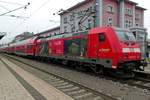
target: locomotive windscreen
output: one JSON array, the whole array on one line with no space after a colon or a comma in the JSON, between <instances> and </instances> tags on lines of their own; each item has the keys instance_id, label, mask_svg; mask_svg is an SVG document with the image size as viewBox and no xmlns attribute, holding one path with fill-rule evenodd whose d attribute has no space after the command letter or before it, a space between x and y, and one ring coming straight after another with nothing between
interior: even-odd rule
<instances>
[{"instance_id":1,"label":"locomotive windscreen","mask_svg":"<svg viewBox=\"0 0 150 100\"><path fill-rule=\"evenodd\" d=\"M120 40L123 41L131 41L135 42L136 40L134 35L132 35L134 34L128 31L118 30L116 30L117 35Z\"/></svg>"}]
</instances>

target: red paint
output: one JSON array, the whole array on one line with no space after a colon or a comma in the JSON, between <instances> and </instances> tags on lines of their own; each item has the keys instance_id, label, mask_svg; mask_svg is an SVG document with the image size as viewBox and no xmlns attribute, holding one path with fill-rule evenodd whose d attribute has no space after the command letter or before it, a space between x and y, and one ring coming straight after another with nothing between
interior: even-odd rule
<instances>
[{"instance_id":1,"label":"red paint","mask_svg":"<svg viewBox=\"0 0 150 100\"><path fill-rule=\"evenodd\" d=\"M136 53L132 52L124 54L122 51L122 48L139 48L139 45L136 43L135 43L131 46L129 46L125 44L120 42L113 28L104 27L102 28L95 28L90 31L88 35L88 57L94 59L94 58L105 59L112 59L112 66L118 66L118 63L128 61L133 61L138 60L140 59L140 53ZM106 41L104 42L99 42L98 38L98 34L104 34L106 38ZM128 55L128 58L125 58L125 55ZM138 55L139 57L137 57Z\"/></svg>"},{"instance_id":2,"label":"red paint","mask_svg":"<svg viewBox=\"0 0 150 100\"><path fill-rule=\"evenodd\" d=\"M39 53L40 49L39 45L44 43L47 42L48 42L48 55L46 56L56 56L60 57L65 56L64 53L64 41L73 39L82 38L87 39L87 43L86 46L87 50L86 55L82 56L85 58L94 59L103 59L107 60L107 59L111 60L112 64L111 67L116 69L117 67L118 69L118 64L123 62L130 61L136 61L141 59L140 55L142 53L134 52L123 53L122 49L125 48L131 48L131 49L135 48L139 48L139 45L136 43L129 43L132 45L128 45L124 42L120 41L118 37L114 28L110 27L98 27L90 30L87 34L83 35L66 37L53 39L37 40L32 38L28 39L21 43L17 42L18 43L11 45L14 46L5 49L9 51L14 50L14 52L21 52L25 54L26 55L34 55L34 52L36 56ZM99 38L99 34L100 35L103 34L105 38L105 41L101 42ZM29 44L34 45L29 49L25 47L29 45L31 45ZM14 49L15 47L15 51Z\"/></svg>"},{"instance_id":3,"label":"red paint","mask_svg":"<svg viewBox=\"0 0 150 100\"><path fill-rule=\"evenodd\" d=\"M56 40L50 40L49 43L49 54L51 55L58 56L62 56L64 52L64 44L63 46L64 42L62 39L58 39Z\"/></svg>"}]
</instances>

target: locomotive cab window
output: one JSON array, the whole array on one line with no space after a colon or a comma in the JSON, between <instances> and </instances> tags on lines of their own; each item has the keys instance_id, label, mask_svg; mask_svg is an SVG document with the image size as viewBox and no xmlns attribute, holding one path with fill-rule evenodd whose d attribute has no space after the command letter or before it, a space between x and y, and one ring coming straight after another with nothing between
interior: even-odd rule
<instances>
[{"instance_id":1,"label":"locomotive cab window","mask_svg":"<svg viewBox=\"0 0 150 100\"><path fill-rule=\"evenodd\" d=\"M105 33L100 33L99 36L99 42L104 42L106 38L104 34Z\"/></svg>"}]
</instances>

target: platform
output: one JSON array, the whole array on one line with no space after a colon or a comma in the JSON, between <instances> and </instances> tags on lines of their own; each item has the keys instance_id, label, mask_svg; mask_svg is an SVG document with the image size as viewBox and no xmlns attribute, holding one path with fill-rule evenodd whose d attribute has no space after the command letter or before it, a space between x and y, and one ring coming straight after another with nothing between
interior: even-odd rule
<instances>
[{"instance_id":1,"label":"platform","mask_svg":"<svg viewBox=\"0 0 150 100\"><path fill-rule=\"evenodd\" d=\"M26 71L16 65L5 58L1 56L0 55L0 59L3 61L0 61L0 100L36 100L34 99L39 100L73 100L72 98L62 92L58 90L54 87L37 77ZM27 82L27 84L35 90L39 94L32 94L27 90L29 89L25 88L23 84L17 79L22 78L23 80ZM4 61L7 62L8 65L11 65L9 66L7 66L3 63ZM16 77L14 73L15 73L20 76L18 77L20 78L16 78ZM42 97L37 97L40 95ZM15 72L13 73L11 72Z\"/></svg>"},{"instance_id":2,"label":"platform","mask_svg":"<svg viewBox=\"0 0 150 100\"><path fill-rule=\"evenodd\" d=\"M25 100L24 98L26 98L26 100L30 100L34 100L34 99L27 91L18 81L11 73L1 61L0 62L0 100Z\"/></svg>"}]
</instances>

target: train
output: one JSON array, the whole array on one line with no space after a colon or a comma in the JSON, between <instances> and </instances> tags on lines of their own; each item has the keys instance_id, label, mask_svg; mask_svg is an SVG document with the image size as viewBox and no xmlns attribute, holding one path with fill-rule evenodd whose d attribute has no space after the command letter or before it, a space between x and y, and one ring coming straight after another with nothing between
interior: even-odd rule
<instances>
[{"instance_id":1,"label":"train","mask_svg":"<svg viewBox=\"0 0 150 100\"><path fill-rule=\"evenodd\" d=\"M55 35L53 35L45 36L47 37L35 35L27 39L13 43L9 44L9 46L1 47L0 51L8 53L22 56L26 56L34 58L42 59L46 59L52 61L56 61L63 64L68 65L74 65L77 67L87 67L94 71L94 72L99 74L104 73L105 70L113 75L120 77L134 77L134 75L133 71L136 70L144 71L144 67L146 67L146 62L142 60L141 59L141 52L140 47L131 31L124 29L112 27L97 27L85 32L71 33L67 33Z\"/></svg>"}]
</instances>

